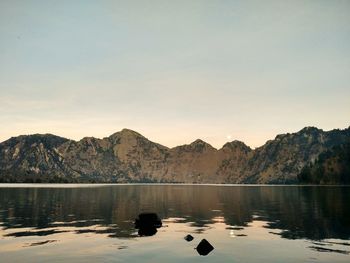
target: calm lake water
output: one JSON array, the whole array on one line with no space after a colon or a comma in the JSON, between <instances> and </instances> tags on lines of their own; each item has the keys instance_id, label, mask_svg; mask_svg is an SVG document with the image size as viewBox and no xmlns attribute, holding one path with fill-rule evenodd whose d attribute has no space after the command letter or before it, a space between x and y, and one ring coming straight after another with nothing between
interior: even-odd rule
<instances>
[{"instance_id":1,"label":"calm lake water","mask_svg":"<svg viewBox=\"0 0 350 263\"><path fill-rule=\"evenodd\" d=\"M0 262L260 262L350 262L350 187L280 186L153 185L0 185ZM156 212L164 224L155 235L148 237L140 237L134 226L134 219L142 212ZM195 249L202 238L207 239L215 248L208 256L200 256ZM184 238L189 233L195 238L188 243Z\"/></svg>"}]
</instances>

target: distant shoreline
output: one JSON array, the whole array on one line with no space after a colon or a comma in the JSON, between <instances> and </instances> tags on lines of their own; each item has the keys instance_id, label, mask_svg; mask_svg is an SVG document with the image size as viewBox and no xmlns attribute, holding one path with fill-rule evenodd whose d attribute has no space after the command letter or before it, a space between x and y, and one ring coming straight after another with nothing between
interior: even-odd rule
<instances>
[{"instance_id":1,"label":"distant shoreline","mask_svg":"<svg viewBox=\"0 0 350 263\"><path fill-rule=\"evenodd\" d=\"M250 187L252 186L257 187L268 187L272 186L283 187L327 187L350 187L350 185L334 184L330 185L320 184L321 185L313 184L202 184L180 183L109 183L75 183L77 184L71 183L0 183L0 188L60 188L69 188L80 187L82 188L87 187L114 186L177 186L175 185L184 186L219 186L230 187L234 186L235 187L239 186Z\"/></svg>"}]
</instances>

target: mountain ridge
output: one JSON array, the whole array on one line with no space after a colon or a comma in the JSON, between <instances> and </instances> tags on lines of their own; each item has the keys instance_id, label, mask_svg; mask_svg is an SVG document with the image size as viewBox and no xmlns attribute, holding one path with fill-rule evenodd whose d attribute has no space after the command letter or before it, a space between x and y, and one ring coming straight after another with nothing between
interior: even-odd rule
<instances>
[{"instance_id":1,"label":"mountain ridge","mask_svg":"<svg viewBox=\"0 0 350 263\"><path fill-rule=\"evenodd\" d=\"M350 138L350 129L324 131L315 127L306 127L295 133L278 134L273 140L269 140L262 146L252 149L243 142L235 140L224 144L219 150L199 138L191 143L170 148L152 141L135 131L126 128L105 138L85 137L77 141L50 134L44 134L22 135L8 139L0 144L0 181L41 181L46 182L52 180L61 182L173 182L196 183L294 183L298 181L298 175L305 166L315 161L321 153L345 142Z\"/></svg>"},{"instance_id":2,"label":"mountain ridge","mask_svg":"<svg viewBox=\"0 0 350 263\"><path fill-rule=\"evenodd\" d=\"M120 134L124 133L129 132L144 138L160 145L169 149L170 149L185 145L189 145L196 142L197 141L201 141L209 145L218 150L222 149L226 144L235 142L239 142L244 144L248 147L252 149L253 149L252 147L246 144L245 142L235 139L231 141L228 141L218 148L213 146L209 143L199 138L196 139L191 142L178 145L170 147L154 141L134 130L126 128L124 128L119 131L115 132L108 136L102 137L103 138L92 136L86 136L79 139L72 139L63 137L59 135L51 134L53 133L42 133L22 134L17 136L13 136L0 142L0 144L13 138L16 138L28 136L36 136L34 135L44 136L49 135L64 139L66 140L78 142L86 138L91 138L95 139L100 140L106 139L116 135L116 134ZM322 132L342 131L350 129L350 126L346 128L343 129L337 128L329 130L325 130L318 128L314 126L307 126L295 132L292 132L277 134L274 139L270 139L266 140L264 144L256 147L254 147L254 149L260 148L260 147L264 146L267 142L272 141L278 138L278 137L292 134L296 134L305 131L316 130Z\"/></svg>"}]
</instances>

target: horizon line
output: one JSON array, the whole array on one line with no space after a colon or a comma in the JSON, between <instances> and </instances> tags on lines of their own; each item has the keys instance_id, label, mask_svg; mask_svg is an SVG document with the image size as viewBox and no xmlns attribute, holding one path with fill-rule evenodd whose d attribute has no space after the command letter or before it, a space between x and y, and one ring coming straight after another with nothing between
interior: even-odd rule
<instances>
[{"instance_id":1,"label":"horizon line","mask_svg":"<svg viewBox=\"0 0 350 263\"><path fill-rule=\"evenodd\" d=\"M350 129L350 124L348 127L344 128L334 128L329 130L325 130L317 127L315 126L306 126L299 130L294 132L288 132L284 133L276 134L274 138L266 140L262 145L255 147L250 146L243 141L235 139L234 140L225 142L222 146L218 148L209 143L202 139L198 138L191 142L177 145L172 147L167 146L163 144L157 142L132 129L126 128L124 128L107 136L101 138L99 137L89 136L85 136L79 139L73 139L66 137L61 136L53 133L47 132L49 133L37 133L21 134L16 136L12 136L9 138L2 141L0 141L0 145L1 144L13 138L20 137L20 136L43 135L51 135L59 137L70 140L71 141L78 142L86 138L92 138L96 139L101 140L108 138L117 133L120 133L124 131L130 131L139 135L154 143L158 144L169 149L173 149L174 148L193 144L197 141L201 141L207 144L216 150L218 150L222 149L225 145L229 143L238 142L242 143L246 146L253 150L254 150L263 146L268 142L277 138L277 136L283 135L294 134L298 133L305 129L313 128L318 130L322 132L329 132L335 130L343 130Z\"/></svg>"}]
</instances>

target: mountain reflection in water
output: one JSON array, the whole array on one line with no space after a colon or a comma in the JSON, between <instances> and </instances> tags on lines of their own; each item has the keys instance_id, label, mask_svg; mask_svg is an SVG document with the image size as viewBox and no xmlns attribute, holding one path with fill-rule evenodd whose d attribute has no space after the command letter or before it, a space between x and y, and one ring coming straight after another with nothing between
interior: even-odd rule
<instances>
[{"instance_id":1,"label":"mountain reflection in water","mask_svg":"<svg viewBox=\"0 0 350 263\"><path fill-rule=\"evenodd\" d=\"M49 240L36 240L26 246L54 245L58 243L52 237L60 233L67 233L76 235L87 234L103 234L110 238L129 239L139 238L133 222L139 214L145 212L155 212L163 221L162 231L166 232L173 227L184 236L190 233L204 235L209 231L227 231L228 235L243 238L249 238L252 227L257 225L273 238L303 240L309 242L308 250L331 253L333 244L327 244L328 240L336 240L341 249L334 248L335 253L346 255L350 249L348 240L350 236L350 188L346 187L248 186L210 186L188 185L122 185L58 188L32 187L12 188L0 186L0 243L14 237L45 237ZM128 246L121 245L119 249L124 249ZM214 251L219 254L220 246Z\"/></svg>"}]
</instances>

